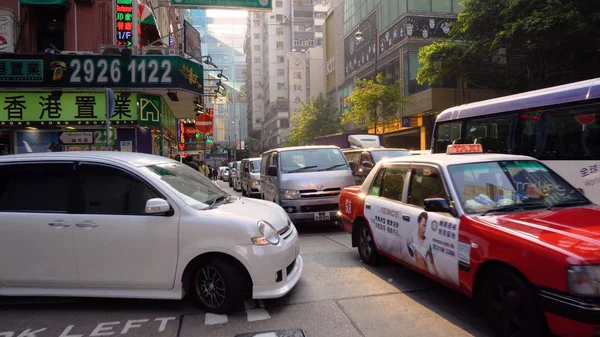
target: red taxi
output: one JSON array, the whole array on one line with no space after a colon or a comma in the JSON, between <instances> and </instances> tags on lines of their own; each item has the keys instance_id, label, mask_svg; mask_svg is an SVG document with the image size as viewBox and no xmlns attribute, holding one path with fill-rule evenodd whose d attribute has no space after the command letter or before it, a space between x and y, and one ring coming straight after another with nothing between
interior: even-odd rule
<instances>
[{"instance_id":1,"label":"red taxi","mask_svg":"<svg viewBox=\"0 0 600 337\"><path fill-rule=\"evenodd\" d=\"M403 264L471 297L479 312L483 313L497 336L542 336L550 333L562 336L600 336L600 223L600 207L593 204L579 191L536 159L517 155L483 154L480 144L450 145L446 154L400 157L378 163L362 185L344 188L340 194L338 214L341 226L352 235L352 243L365 263L374 264L383 256Z\"/></svg>"}]
</instances>

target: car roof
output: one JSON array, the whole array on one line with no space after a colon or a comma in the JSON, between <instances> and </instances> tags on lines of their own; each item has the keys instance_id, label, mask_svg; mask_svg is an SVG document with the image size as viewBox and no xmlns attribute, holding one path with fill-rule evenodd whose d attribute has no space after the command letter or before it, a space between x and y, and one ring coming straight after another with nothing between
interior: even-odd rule
<instances>
[{"instance_id":1,"label":"car roof","mask_svg":"<svg viewBox=\"0 0 600 337\"><path fill-rule=\"evenodd\" d=\"M150 154L130 152L110 151L66 151L64 152L48 152L36 153L16 154L0 156L0 162L11 162L16 161L39 160L92 160L103 159L107 161L127 163L134 166L144 166L162 163L173 162L177 162L177 161L164 157Z\"/></svg>"},{"instance_id":2,"label":"car roof","mask_svg":"<svg viewBox=\"0 0 600 337\"><path fill-rule=\"evenodd\" d=\"M408 149L402 148L360 148L358 149L343 149L343 152L362 152L381 151L391 151L389 150L396 151L409 151Z\"/></svg>"},{"instance_id":3,"label":"car roof","mask_svg":"<svg viewBox=\"0 0 600 337\"><path fill-rule=\"evenodd\" d=\"M415 156L394 157L385 160L385 163L431 163L443 166L480 162L484 162L504 160L537 160L527 156L503 154L487 153L463 154L454 154L450 155L443 153L439 153L437 154L430 154Z\"/></svg>"},{"instance_id":4,"label":"car roof","mask_svg":"<svg viewBox=\"0 0 600 337\"><path fill-rule=\"evenodd\" d=\"M339 147L332 145L313 145L309 146L299 146L293 147L279 148L271 150L264 152L272 152L276 151L281 152L291 151L298 150L304 150L309 149L307 150L314 149L339 149Z\"/></svg>"}]
</instances>

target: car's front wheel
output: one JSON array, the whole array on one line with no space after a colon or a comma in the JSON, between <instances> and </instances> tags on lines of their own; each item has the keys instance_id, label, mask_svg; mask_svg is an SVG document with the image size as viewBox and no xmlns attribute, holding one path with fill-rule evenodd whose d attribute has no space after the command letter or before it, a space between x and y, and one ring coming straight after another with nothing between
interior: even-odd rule
<instances>
[{"instance_id":1,"label":"car's front wheel","mask_svg":"<svg viewBox=\"0 0 600 337\"><path fill-rule=\"evenodd\" d=\"M361 258L366 264L373 265L377 264L379 260L380 256L375 246L371 232L367 224L362 221L357 229L358 231L358 248L359 254Z\"/></svg>"},{"instance_id":2,"label":"car's front wheel","mask_svg":"<svg viewBox=\"0 0 600 337\"><path fill-rule=\"evenodd\" d=\"M205 261L195 270L193 280L192 289L195 301L209 312L220 314L224 314L234 309L242 301L242 285L237 268L227 261L220 259L215 259L211 261Z\"/></svg>"}]
</instances>

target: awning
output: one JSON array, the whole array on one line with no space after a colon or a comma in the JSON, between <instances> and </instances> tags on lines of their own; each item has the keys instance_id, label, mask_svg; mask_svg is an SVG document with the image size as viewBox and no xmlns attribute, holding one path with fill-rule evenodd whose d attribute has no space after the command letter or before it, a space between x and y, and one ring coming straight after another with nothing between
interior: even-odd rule
<instances>
[{"instance_id":1,"label":"awning","mask_svg":"<svg viewBox=\"0 0 600 337\"><path fill-rule=\"evenodd\" d=\"M144 4L138 2L138 12L139 20L141 24L155 25L156 26L157 25L154 14L151 8Z\"/></svg>"},{"instance_id":2,"label":"awning","mask_svg":"<svg viewBox=\"0 0 600 337\"><path fill-rule=\"evenodd\" d=\"M141 0L138 0L138 18L140 26L140 31L147 44L153 41L159 40L161 36L158 27L155 17L151 7L145 4L141 3Z\"/></svg>"},{"instance_id":3,"label":"awning","mask_svg":"<svg viewBox=\"0 0 600 337\"><path fill-rule=\"evenodd\" d=\"M70 8L70 4L71 5L69 0L19 0L20 4L23 5L51 5L62 6L66 8Z\"/></svg>"}]
</instances>

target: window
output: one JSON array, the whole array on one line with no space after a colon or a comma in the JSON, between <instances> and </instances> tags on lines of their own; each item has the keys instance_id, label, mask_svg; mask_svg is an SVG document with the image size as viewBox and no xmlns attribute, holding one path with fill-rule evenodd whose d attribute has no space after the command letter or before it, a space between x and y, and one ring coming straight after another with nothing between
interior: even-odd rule
<instances>
[{"instance_id":1,"label":"window","mask_svg":"<svg viewBox=\"0 0 600 337\"><path fill-rule=\"evenodd\" d=\"M280 127L283 128L289 128L289 119L281 119L280 122Z\"/></svg>"},{"instance_id":2,"label":"window","mask_svg":"<svg viewBox=\"0 0 600 337\"><path fill-rule=\"evenodd\" d=\"M431 11L431 0L408 0L408 10L415 11L413 10L422 11Z\"/></svg>"},{"instance_id":3,"label":"window","mask_svg":"<svg viewBox=\"0 0 600 337\"><path fill-rule=\"evenodd\" d=\"M283 15L281 14L276 14L276 21L280 22L283 21Z\"/></svg>"},{"instance_id":4,"label":"window","mask_svg":"<svg viewBox=\"0 0 600 337\"><path fill-rule=\"evenodd\" d=\"M432 1L432 11L436 12L451 13L452 11L452 0L438 0L436 1Z\"/></svg>"},{"instance_id":5,"label":"window","mask_svg":"<svg viewBox=\"0 0 600 337\"><path fill-rule=\"evenodd\" d=\"M278 0L278 1L275 2L277 8L282 8L283 6L283 1Z\"/></svg>"},{"instance_id":6,"label":"window","mask_svg":"<svg viewBox=\"0 0 600 337\"><path fill-rule=\"evenodd\" d=\"M254 51L260 51L261 50L260 45L254 45Z\"/></svg>"},{"instance_id":7,"label":"window","mask_svg":"<svg viewBox=\"0 0 600 337\"><path fill-rule=\"evenodd\" d=\"M385 172L383 176L381 187L381 197L387 198L393 200L402 201L402 196L404 185L405 179L409 169L404 167L390 167L385 169Z\"/></svg>"},{"instance_id":8,"label":"window","mask_svg":"<svg viewBox=\"0 0 600 337\"><path fill-rule=\"evenodd\" d=\"M421 85L417 82L416 78L421 65L418 61L418 51L411 51L404 54L404 73L405 93L407 95L413 94L427 89L429 87L426 85Z\"/></svg>"},{"instance_id":9,"label":"window","mask_svg":"<svg viewBox=\"0 0 600 337\"><path fill-rule=\"evenodd\" d=\"M323 26L321 25L315 25L315 32L323 32Z\"/></svg>"},{"instance_id":10,"label":"window","mask_svg":"<svg viewBox=\"0 0 600 337\"><path fill-rule=\"evenodd\" d=\"M279 82L278 84L277 82L277 89L280 90L284 90L285 88L285 83L283 83Z\"/></svg>"},{"instance_id":11,"label":"window","mask_svg":"<svg viewBox=\"0 0 600 337\"><path fill-rule=\"evenodd\" d=\"M281 27L277 27L276 30L276 35L281 35L285 34L283 32L283 28Z\"/></svg>"},{"instance_id":12,"label":"window","mask_svg":"<svg viewBox=\"0 0 600 337\"><path fill-rule=\"evenodd\" d=\"M0 165L0 212L33 212L56 213L67 213L69 209L69 198L71 175L73 163L55 163L49 164L41 163L29 164L27 165Z\"/></svg>"},{"instance_id":13,"label":"window","mask_svg":"<svg viewBox=\"0 0 600 337\"><path fill-rule=\"evenodd\" d=\"M65 30L66 12L64 8L59 6L29 6L29 14L31 18L32 25L31 30L35 33L37 45L34 47L37 53L43 53L47 49L54 47L59 50L65 50Z\"/></svg>"},{"instance_id":14,"label":"window","mask_svg":"<svg viewBox=\"0 0 600 337\"><path fill-rule=\"evenodd\" d=\"M277 56L277 62L280 63L284 63L284 56L279 56L281 55Z\"/></svg>"},{"instance_id":15,"label":"window","mask_svg":"<svg viewBox=\"0 0 600 337\"><path fill-rule=\"evenodd\" d=\"M257 19L260 19L261 15L261 13L253 13L253 17Z\"/></svg>"},{"instance_id":16,"label":"window","mask_svg":"<svg viewBox=\"0 0 600 337\"><path fill-rule=\"evenodd\" d=\"M315 13L315 18L320 19L325 19L327 14L326 12L315 12L314 15Z\"/></svg>"},{"instance_id":17,"label":"window","mask_svg":"<svg viewBox=\"0 0 600 337\"><path fill-rule=\"evenodd\" d=\"M437 169L433 168L419 168L414 170L413 168L410 180L410 184L408 194L408 203L416 206L423 207L424 205L424 200L430 198L447 198L447 196L440 176Z\"/></svg>"},{"instance_id":18,"label":"window","mask_svg":"<svg viewBox=\"0 0 600 337\"><path fill-rule=\"evenodd\" d=\"M276 48L278 50L283 50L284 46L284 45L283 41L277 41Z\"/></svg>"},{"instance_id":19,"label":"window","mask_svg":"<svg viewBox=\"0 0 600 337\"><path fill-rule=\"evenodd\" d=\"M453 144L457 140L461 138L461 134L462 122L452 122L448 123L442 123L438 124L435 136L435 141L433 153L445 153L447 149L447 146Z\"/></svg>"},{"instance_id":20,"label":"window","mask_svg":"<svg viewBox=\"0 0 600 337\"><path fill-rule=\"evenodd\" d=\"M277 76L284 76L284 69L277 69Z\"/></svg>"},{"instance_id":21,"label":"window","mask_svg":"<svg viewBox=\"0 0 600 337\"><path fill-rule=\"evenodd\" d=\"M149 199L158 198L162 197L144 182L132 176L124 171L111 167L92 164L83 164L79 166L80 185L82 192L82 213L87 214L137 215L144 215L146 203Z\"/></svg>"},{"instance_id":22,"label":"window","mask_svg":"<svg viewBox=\"0 0 600 337\"><path fill-rule=\"evenodd\" d=\"M372 185L369 190L369 195L378 196L380 196L381 189L383 177L385 172L385 168L381 168L377 174L376 178L374 180Z\"/></svg>"},{"instance_id":23,"label":"window","mask_svg":"<svg viewBox=\"0 0 600 337\"><path fill-rule=\"evenodd\" d=\"M262 71L260 69L256 69L253 71L253 75L256 76L260 76L262 75Z\"/></svg>"},{"instance_id":24,"label":"window","mask_svg":"<svg viewBox=\"0 0 600 337\"><path fill-rule=\"evenodd\" d=\"M256 99L262 99L262 95L263 94L260 93L256 94Z\"/></svg>"},{"instance_id":25,"label":"window","mask_svg":"<svg viewBox=\"0 0 600 337\"><path fill-rule=\"evenodd\" d=\"M281 159L282 171L285 173L296 171L299 173L311 172L315 172L320 170L325 171L348 170L348 166L344 156L339 149L303 149L299 150L288 150L281 153Z\"/></svg>"},{"instance_id":26,"label":"window","mask_svg":"<svg viewBox=\"0 0 600 337\"><path fill-rule=\"evenodd\" d=\"M260 37L260 33L254 33L253 35L254 39L260 39L261 35Z\"/></svg>"},{"instance_id":27,"label":"window","mask_svg":"<svg viewBox=\"0 0 600 337\"><path fill-rule=\"evenodd\" d=\"M261 20L253 20L253 27L260 27L261 22L259 21Z\"/></svg>"},{"instance_id":28,"label":"window","mask_svg":"<svg viewBox=\"0 0 600 337\"><path fill-rule=\"evenodd\" d=\"M259 57L255 57L254 59L254 63L261 63L261 58Z\"/></svg>"},{"instance_id":29,"label":"window","mask_svg":"<svg viewBox=\"0 0 600 337\"><path fill-rule=\"evenodd\" d=\"M261 82L257 81L254 82L254 87L256 88L260 88L261 86Z\"/></svg>"},{"instance_id":30,"label":"window","mask_svg":"<svg viewBox=\"0 0 600 337\"><path fill-rule=\"evenodd\" d=\"M469 120L464 123L465 130L464 137L457 140L457 143L477 143L482 144L484 152L488 152L513 153L514 148L510 141L513 137L516 131L519 116L515 113L513 114Z\"/></svg>"}]
</instances>

